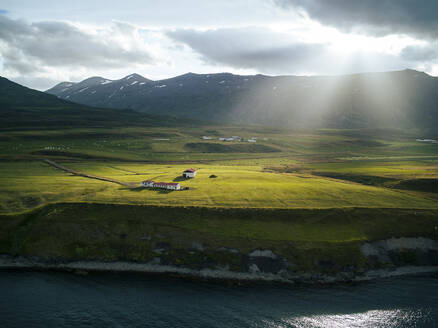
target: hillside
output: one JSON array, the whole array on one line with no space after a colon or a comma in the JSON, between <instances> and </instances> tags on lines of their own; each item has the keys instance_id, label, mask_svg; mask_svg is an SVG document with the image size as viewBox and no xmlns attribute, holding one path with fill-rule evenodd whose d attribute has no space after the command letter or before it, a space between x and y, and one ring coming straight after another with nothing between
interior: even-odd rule
<instances>
[{"instance_id":1,"label":"hillside","mask_svg":"<svg viewBox=\"0 0 438 328\"><path fill-rule=\"evenodd\" d=\"M0 76L0 128L57 127L55 128L78 127L106 127L132 125L149 126L173 124L176 120L172 118L157 117L128 110L109 109L101 108L94 108L64 100L52 95L25 87Z\"/></svg>"},{"instance_id":2,"label":"hillside","mask_svg":"<svg viewBox=\"0 0 438 328\"><path fill-rule=\"evenodd\" d=\"M190 73L172 78L158 81L151 81L137 74L133 74L119 80L110 80L98 77L90 78L78 83L64 82L46 91L61 98L88 105L109 108L128 108L148 113L193 118L207 117L212 121L230 123L249 123L279 125L294 127L329 127L336 128L393 127L429 129L433 130L438 122L438 78L432 77L424 73L411 70L380 73L369 73L334 77L266 76L262 75L242 76L227 73L213 74L196 74Z\"/></svg>"}]
</instances>

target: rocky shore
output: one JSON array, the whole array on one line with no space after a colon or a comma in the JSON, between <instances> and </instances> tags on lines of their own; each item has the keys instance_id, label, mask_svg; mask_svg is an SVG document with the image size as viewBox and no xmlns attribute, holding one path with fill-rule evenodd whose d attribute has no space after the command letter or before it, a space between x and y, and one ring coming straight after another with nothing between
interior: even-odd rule
<instances>
[{"instance_id":1,"label":"rocky shore","mask_svg":"<svg viewBox=\"0 0 438 328\"><path fill-rule=\"evenodd\" d=\"M270 250L257 249L243 257L245 271L231 271L227 266L195 269L171 264L162 264L158 256L147 263L124 261L113 261L109 262L89 260L81 261L44 259L39 257L28 257L4 255L0 256L0 269L16 269L66 271L85 273L95 271L118 272L131 272L166 275L176 275L184 278L208 280L253 281L260 281L288 283L311 283L318 284L362 281L411 274L417 274L438 272L438 242L430 239L421 238L395 238L362 244L361 249L362 255L368 259L369 268L359 271L347 270L336 272L295 272L291 270L287 261ZM223 251L235 253L239 251L225 247ZM196 245L199 252L203 251L202 245ZM406 265L413 261L417 265Z\"/></svg>"}]
</instances>

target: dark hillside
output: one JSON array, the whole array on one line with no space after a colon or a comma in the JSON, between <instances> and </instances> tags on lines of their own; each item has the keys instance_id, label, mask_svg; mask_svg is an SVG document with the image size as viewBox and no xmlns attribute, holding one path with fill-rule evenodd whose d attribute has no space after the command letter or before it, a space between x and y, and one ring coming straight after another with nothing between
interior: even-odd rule
<instances>
[{"instance_id":1,"label":"dark hillside","mask_svg":"<svg viewBox=\"0 0 438 328\"><path fill-rule=\"evenodd\" d=\"M74 103L43 92L27 88L0 76L0 128L29 128L42 127L58 128L79 127L104 127L133 125L146 126L156 126L181 124L180 120L168 117L159 117L146 114L141 114L131 110L123 110L103 108L94 108Z\"/></svg>"}]
</instances>

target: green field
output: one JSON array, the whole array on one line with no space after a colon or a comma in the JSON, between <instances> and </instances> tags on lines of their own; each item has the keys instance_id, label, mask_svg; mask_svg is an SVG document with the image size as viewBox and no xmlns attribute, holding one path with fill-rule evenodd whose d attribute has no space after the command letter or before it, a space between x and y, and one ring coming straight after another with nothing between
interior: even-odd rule
<instances>
[{"instance_id":1,"label":"green field","mask_svg":"<svg viewBox=\"0 0 438 328\"><path fill-rule=\"evenodd\" d=\"M154 249L164 242L172 245L171 249L160 257L164 262L196 268L208 262L230 266L232 270L241 271L245 254L257 248L270 249L295 265L293 271L340 271L347 267L360 271L372 266L360 253L359 247L362 242L397 237L419 237L438 239L438 144L421 143L414 139L424 137L415 131L339 130L294 131L260 127L205 126L201 127L150 127L4 130L0 133L0 254L35 256L51 259L78 259L148 261L155 257ZM171 191L141 188L140 182L147 179L166 182L178 181L189 190ZM74 175L48 164L46 158L76 172L113 179L121 184ZM199 170L196 178L187 180L181 178L182 171L190 166ZM190 250L193 240L208 246L201 255ZM223 246L239 249L239 256L217 251ZM241 136L243 141L219 141L218 137ZM416 264L412 256L406 253L400 263ZM250 137L257 137L257 143L248 143ZM204 140L204 135L215 139Z\"/></svg>"},{"instance_id":2,"label":"green field","mask_svg":"<svg viewBox=\"0 0 438 328\"><path fill-rule=\"evenodd\" d=\"M415 141L416 135L411 133L372 131L280 131L259 127L145 128L87 129L4 131L0 133L0 213L16 213L49 203L64 202L88 202L145 205L263 208L342 208L349 207L438 209L438 144L426 144ZM139 188L129 188L112 183L75 176L55 168L42 161L47 158L81 172L133 183ZM177 181L190 190L170 192L140 188L140 182L147 179L168 182ZM238 141L201 140L204 135L215 137L237 135L245 139L257 136L257 143ZM189 166L199 169L196 179L184 180L180 178L182 171Z\"/></svg>"}]
</instances>

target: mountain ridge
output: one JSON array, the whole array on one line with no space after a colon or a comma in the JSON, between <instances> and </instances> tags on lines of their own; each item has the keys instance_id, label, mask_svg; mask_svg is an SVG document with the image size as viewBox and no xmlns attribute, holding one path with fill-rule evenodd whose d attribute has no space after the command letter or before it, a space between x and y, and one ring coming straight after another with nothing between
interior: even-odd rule
<instances>
[{"instance_id":1,"label":"mountain ridge","mask_svg":"<svg viewBox=\"0 0 438 328\"><path fill-rule=\"evenodd\" d=\"M149 79L137 73L132 73L123 77L119 79L112 79L106 78L99 76L95 76L89 77L79 82L67 81L60 82L56 84L52 87L42 92L50 93L50 91L64 84L69 84L74 85L91 79L96 78L113 82L116 81L126 80L132 76L135 76L149 81L158 83L159 82L175 79L193 76L201 76L224 75L244 77L254 77L277 78L328 78L351 77L368 74L376 74L399 73L404 73L419 74L427 76L433 78L438 78L423 71L421 71L407 68L402 70L382 71L383 72L378 71L374 72L375 71L356 73L333 75L287 75L289 74L281 75L276 75L256 74L244 75L236 74L228 72L210 73L199 73L189 72L171 77L162 79Z\"/></svg>"},{"instance_id":2,"label":"mountain ridge","mask_svg":"<svg viewBox=\"0 0 438 328\"><path fill-rule=\"evenodd\" d=\"M156 115L167 115L197 119L207 119L216 123L263 124L298 127L358 128L381 127L422 128L434 129L438 122L438 79L423 72L408 69L399 71L354 74L338 76L296 76L236 75L229 73L202 74L188 73L167 79L151 81L138 74L132 74L118 80L109 80L102 78L90 85L88 79L68 87L60 83L46 92L71 101L92 106L106 108L125 108Z\"/></svg>"}]
</instances>

